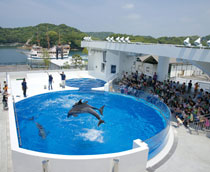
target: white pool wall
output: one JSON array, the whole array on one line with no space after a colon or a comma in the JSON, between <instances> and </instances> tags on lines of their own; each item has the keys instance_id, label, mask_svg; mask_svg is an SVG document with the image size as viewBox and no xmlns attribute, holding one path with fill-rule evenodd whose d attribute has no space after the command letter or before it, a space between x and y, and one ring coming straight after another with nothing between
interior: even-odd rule
<instances>
[{"instance_id":1,"label":"white pool wall","mask_svg":"<svg viewBox=\"0 0 210 172\"><path fill-rule=\"evenodd\" d=\"M48 172L67 172L71 171L76 172L112 172L113 168L118 170L115 172L134 172L145 171L147 162L149 149L146 143L142 142L138 139L133 142L133 149L126 151L111 154L91 155L73 156L69 155L61 155L42 153L23 149L19 147L18 136L16 126L14 110L13 106L12 93L11 85L9 76L8 74L8 79L9 91L10 95L8 100L9 110L10 137L12 154L13 168L15 172L41 172L45 170L42 168L47 168ZM119 160L119 162L116 169L115 166L114 160ZM42 161L48 162L44 166Z\"/></svg>"}]
</instances>

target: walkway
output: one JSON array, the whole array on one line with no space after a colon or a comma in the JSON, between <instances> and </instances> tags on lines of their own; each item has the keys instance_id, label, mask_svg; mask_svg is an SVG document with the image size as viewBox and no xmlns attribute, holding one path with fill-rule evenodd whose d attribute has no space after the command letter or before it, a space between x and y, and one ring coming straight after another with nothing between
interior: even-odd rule
<instances>
[{"instance_id":1,"label":"walkway","mask_svg":"<svg viewBox=\"0 0 210 172\"><path fill-rule=\"evenodd\" d=\"M161 166L154 171L157 172L209 172L210 170L210 138L206 137L206 136L203 131L199 131L198 133L194 130L189 130L182 126L178 128L176 127L176 123L172 121L171 124L175 130L177 137L178 143L175 151L169 159Z\"/></svg>"},{"instance_id":2,"label":"walkway","mask_svg":"<svg viewBox=\"0 0 210 172\"><path fill-rule=\"evenodd\" d=\"M4 111L3 109L2 98L2 94L0 94L0 172L12 172L12 162L11 157L10 144L9 127L8 115L8 111ZM1 73L0 78L0 82L2 83L5 79L5 75Z\"/></svg>"}]
</instances>

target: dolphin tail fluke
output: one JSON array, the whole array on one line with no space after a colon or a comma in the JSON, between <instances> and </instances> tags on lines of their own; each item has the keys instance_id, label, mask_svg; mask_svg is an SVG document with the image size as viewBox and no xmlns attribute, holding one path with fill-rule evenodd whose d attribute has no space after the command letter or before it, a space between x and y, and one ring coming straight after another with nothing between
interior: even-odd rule
<instances>
[{"instance_id":1,"label":"dolphin tail fluke","mask_svg":"<svg viewBox=\"0 0 210 172\"><path fill-rule=\"evenodd\" d=\"M102 106L99 110L101 115L103 115L103 110L105 106L106 105Z\"/></svg>"},{"instance_id":2,"label":"dolphin tail fluke","mask_svg":"<svg viewBox=\"0 0 210 172\"><path fill-rule=\"evenodd\" d=\"M101 120L98 122L98 126L99 128L100 124L105 123L103 120Z\"/></svg>"}]
</instances>

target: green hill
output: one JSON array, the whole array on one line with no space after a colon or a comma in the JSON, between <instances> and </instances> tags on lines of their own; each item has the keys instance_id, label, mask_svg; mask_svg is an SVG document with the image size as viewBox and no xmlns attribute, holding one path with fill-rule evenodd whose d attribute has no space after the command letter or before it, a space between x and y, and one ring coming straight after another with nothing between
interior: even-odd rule
<instances>
[{"instance_id":1,"label":"green hill","mask_svg":"<svg viewBox=\"0 0 210 172\"><path fill-rule=\"evenodd\" d=\"M107 37L115 33L111 32L85 32L87 35L100 40L103 40Z\"/></svg>"},{"instance_id":2,"label":"green hill","mask_svg":"<svg viewBox=\"0 0 210 172\"><path fill-rule=\"evenodd\" d=\"M119 37L129 37L131 42L137 42L150 43L167 44L183 45L183 41L188 37L190 38L190 41L193 46L194 41L200 37L198 36L190 36L174 37L162 37L156 38L149 36L144 36L136 35L136 36L124 34L114 34L110 35L111 37L113 36L114 38ZM206 41L210 40L210 35L203 37L201 39L202 44L205 46L207 45Z\"/></svg>"},{"instance_id":3,"label":"green hill","mask_svg":"<svg viewBox=\"0 0 210 172\"><path fill-rule=\"evenodd\" d=\"M44 47L48 47L47 37L47 33L48 33L50 41L50 45L51 47L54 45L58 44L59 36L60 33L60 40L61 44L69 44L71 41L71 47L74 48L80 48L81 41L84 36L88 35L84 33L75 28L71 27L68 26L64 24L58 25L44 23L36 26L23 27L13 28L1 28L0 26L0 44L19 43L25 44L30 38L29 45L36 44L37 44L37 40L40 40L40 45Z\"/></svg>"},{"instance_id":4,"label":"green hill","mask_svg":"<svg viewBox=\"0 0 210 172\"><path fill-rule=\"evenodd\" d=\"M26 42L30 45L37 44L37 40L39 40L42 47L48 47L47 34L48 34L50 42L50 46L57 45L59 40L59 34L60 36L60 40L61 44L67 44L71 43L71 48L76 49L80 49L81 47L81 40L86 36L91 36L93 40L94 39L105 40L106 37L110 36L115 38L119 36L120 37L130 37L131 42L155 43L166 44L172 44L183 45L183 42L188 36L178 37L163 37L155 38L150 36L146 36L122 34L118 34L111 32L88 32L84 33L77 29L72 27L70 27L64 24L58 25L51 24L45 23L44 23L34 26L25 27L11 28L4 28L0 27L0 44L11 44L18 43L25 44ZM210 40L210 35L207 36L203 37L202 38L202 43L205 47L206 45L206 41ZM190 38L191 43L193 44L193 42L200 36L189 36Z\"/></svg>"}]
</instances>

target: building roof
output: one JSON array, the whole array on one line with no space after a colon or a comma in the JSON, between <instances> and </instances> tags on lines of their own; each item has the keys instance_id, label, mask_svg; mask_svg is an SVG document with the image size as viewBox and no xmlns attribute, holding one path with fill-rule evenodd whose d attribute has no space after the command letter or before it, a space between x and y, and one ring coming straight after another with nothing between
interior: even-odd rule
<instances>
[{"instance_id":1,"label":"building roof","mask_svg":"<svg viewBox=\"0 0 210 172\"><path fill-rule=\"evenodd\" d=\"M138 58L142 61L141 62L154 64L158 64L158 61L159 57L154 55L143 55L145 56L141 56ZM181 63L183 62L177 62L176 58L170 58L169 61L170 64L174 64Z\"/></svg>"}]
</instances>

